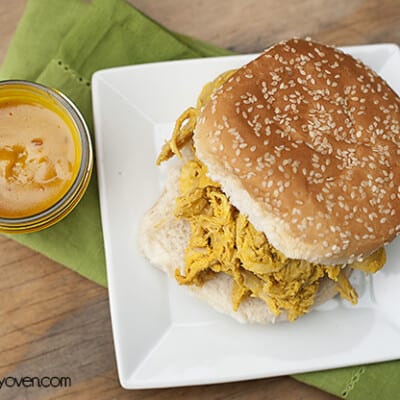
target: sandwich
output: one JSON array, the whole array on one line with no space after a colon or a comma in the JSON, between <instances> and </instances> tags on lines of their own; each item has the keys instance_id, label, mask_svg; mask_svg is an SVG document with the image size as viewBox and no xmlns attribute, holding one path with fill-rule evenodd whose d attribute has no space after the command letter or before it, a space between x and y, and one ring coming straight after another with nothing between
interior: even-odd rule
<instances>
[{"instance_id":1,"label":"sandwich","mask_svg":"<svg viewBox=\"0 0 400 400\"><path fill-rule=\"evenodd\" d=\"M158 165L172 158L165 188L159 199L145 215L140 228L140 246L148 260L217 310L232 316L240 322L267 323L286 320L293 321L337 295L355 305L359 297L349 278L354 269L366 274L377 273L387 261L384 246L395 238L400 230L400 99L384 80L363 63L333 47L309 40L292 39L274 45L248 64L236 70L228 71L204 86L196 104L184 111L177 121L171 139L165 143L157 160Z\"/></svg>"}]
</instances>

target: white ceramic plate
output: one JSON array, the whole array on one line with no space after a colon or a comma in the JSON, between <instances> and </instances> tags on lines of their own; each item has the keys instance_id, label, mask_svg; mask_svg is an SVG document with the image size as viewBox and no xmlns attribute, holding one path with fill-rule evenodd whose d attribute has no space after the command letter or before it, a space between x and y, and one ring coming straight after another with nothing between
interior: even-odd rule
<instances>
[{"instance_id":1,"label":"white ceramic plate","mask_svg":"<svg viewBox=\"0 0 400 400\"><path fill-rule=\"evenodd\" d=\"M388 247L388 261L384 270L369 278L354 277L360 300L356 307L336 298L294 323L284 323L271 326L256 326L242 325L214 311L188 293L187 288L181 287L154 268L142 256L137 245L137 228L143 214L160 195L166 169L155 166L155 159L164 140L169 137L175 120L184 109L194 104L202 86L223 71L240 66L252 59L254 54L227 57L179 61L125 67L100 71L93 77L93 98L98 172L102 219L105 242L111 312L118 368L121 384L126 388L149 388L224 382L297 373L400 358L400 289L400 240ZM396 45L380 45L349 47L344 50L361 59L383 76L396 91L400 93L400 52Z\"/></svg>"}]
</instances>

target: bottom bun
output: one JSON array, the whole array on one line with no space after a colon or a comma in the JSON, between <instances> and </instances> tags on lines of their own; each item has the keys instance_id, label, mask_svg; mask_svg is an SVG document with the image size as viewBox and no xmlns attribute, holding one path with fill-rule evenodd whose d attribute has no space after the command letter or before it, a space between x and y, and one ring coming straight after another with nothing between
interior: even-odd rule
<instances>
[{"instance_id":1,"label":"bottom bun","mask_svg":"<svg viewBox=\"0 0 400 400\"><path fill-rule=\"evenodd\" d=\"M175 281L175 271L178 267L183 274L185 268L184 261L185 250L190 238L190 224L182 219L177 219L174 215L174 211L176 199L179 195L179 183L180 167L170 168L164 191L158 201L145 215L141 224L139 235L139 244L145 256L149 259L151 263L165 272ZM287 313L284 312L277 317L271 312L265 302L256 298L249 298L241 302L238 311L233 311L231 294L233 281L229 275L220 272L216 278L210 280L200 287L194 285L185 287L199 298L205 301L218 311L231 316L242 323L255 323L264 324L287 320ZM336 283L328 278L323 278L320 284L313 307L320 305L337 294ZM347 273L351 274L351 269L347 267Z\"/></svg>"}]
</instances>

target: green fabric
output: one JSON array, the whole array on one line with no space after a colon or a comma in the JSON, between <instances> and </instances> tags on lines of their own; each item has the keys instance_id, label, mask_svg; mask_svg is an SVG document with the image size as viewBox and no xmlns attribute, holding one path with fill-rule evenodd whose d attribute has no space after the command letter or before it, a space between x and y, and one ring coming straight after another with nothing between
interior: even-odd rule
<instances>
[{"instance_id":1,"label":"green fabric","mask_svg":"<svg viewBox=\"0 0 400 400\"><path fill-rule=\"evenodd\" d=\"M377 399L386 400L394 400L400 398L400 361L393 361L383 363L354 367L295 375L294 378L298 380L326 391L345 399L352 400L373 400ZM378 342L375 346L379 346Z\"/></svg>"},{"instance_id":2,"label":"green fabric","mask_svg":"<svg viewBox=\"0 0 400 400\"><path fill-rule=\"evenodd\" d=\"M93 130L90 79L95 70L117 66L158 61L230 54L230 52L167 30L121 0L95 0L91 2L76 0L61 1L49 0L32 0L28 3L25 13L20 22L0 71L0 79L23 79L35 81L59 89L72 99L85 117L91 131ZM76 209L65 219L56 225L41 232L30 234L8 235L14 239L42 253L88 278L102 285L106 285L106 275L102 233L99 209L96 174L94 173L88 191Z\"/></svg>"},{"instance_id":3,"label":"green fabric","mask_svg":"<svg viewBox=\"0 0 400 400\"><path fill-rule=\"evenodd\" d=\"M108 67L165 60L224 55L230 52L167 30L121 0L95 0L91 2L78 0L30 0L13 39L9 51L0 71L0 79L25 79L39 82L59 89L71 98L82 112L92 130L92 117L90 79L94 71ZM101 284L106 285L105 263L98 200L96 174L94 174L87 192L78 207L65 219L53 227L38 233L9 236L14 239L40 252L78 272L82 275ZM400 398L400 363L396 361L381 364L296 375L296 379L350 400L387 399Z\"/></svg>"}]
</instances>

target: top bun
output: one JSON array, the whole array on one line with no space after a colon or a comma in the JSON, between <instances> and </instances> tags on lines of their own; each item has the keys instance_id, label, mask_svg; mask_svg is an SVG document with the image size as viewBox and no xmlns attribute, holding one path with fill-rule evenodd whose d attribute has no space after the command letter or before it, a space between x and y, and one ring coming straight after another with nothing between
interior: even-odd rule
<instances>
[{"instance_id":1,"label":"top bun","mask_svg":"<svg viewBox=\"0 0 400 400\"><path fill-rule=\"evenodd\" d=\"M271 244L284 253L287 257L325 264L349 263L362 258L393 239L400 231L400 100L384 80L361 62L334 48L307 40L293 39L273 46L256 59L240 69L212 94L211 99L202 109L194 136L196 154L208 167L210 177L221 184L233 205L248 216L250 222L260 231L264 232Z\"/></svg>"}]
</instances>

